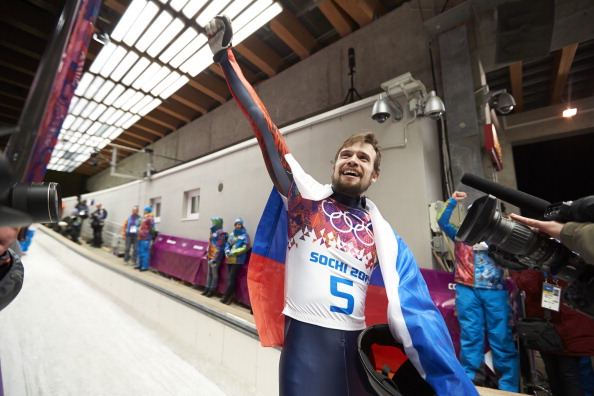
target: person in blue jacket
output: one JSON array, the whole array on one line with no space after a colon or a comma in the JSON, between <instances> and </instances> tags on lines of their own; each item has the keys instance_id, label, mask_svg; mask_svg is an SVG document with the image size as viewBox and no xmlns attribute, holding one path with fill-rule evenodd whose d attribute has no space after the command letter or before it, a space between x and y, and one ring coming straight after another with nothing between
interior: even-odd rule
<instances>
[{"instance_id":1,"label":"person in blue jacket","mask_svg":"<svg viewBox=\"0 0 594 396\"><path fill-rule=\"evenodd\" d=\"M207 253L208 267L207 279L205 289L201 294L207 297L211 297L215 294L218 285L219 267L224 257L224 251L228 235L223 229L223 219L219 217L211 217L211 224L209 241L209 245Z\"/></svg>"},{"instance_id":2,"label":"person in blue jacket","mask_svg":"<svg viewBox=\"0 0 594 396\"><path fill-rule=\"evenodd\" d=\"M458 362L443 318L431 300L427 286L409 248L382 217L378 209L363 193L379 178L381 152L375 135L370 132L358 133L347 139L337 150L332 171L332 184L320 184L305 172L289 151L286 142L253 89L245 79L234 57L231 45L233 34L230 18L218 15L205 27L214 59L221 67L233 96L251 125L261 149L268 172L276 189L285 201L287 213L287 247L284 282L284 339L279 366L279 392L280 396L305 395L341 396L374 394L357 352L357 338L366 327L364 311L366 295L372 270L380 265L388 300L388 321L392 335L403 344L407 355L414 367L439 395L478 395L476 389ZM280 288L282 284L268 286Z\"/></svg>"},{"instance_id":3,"label":"person in blue jacket","mask_svg":"<svg viewBox=\"0 0 594 396\"><path fill-rule=\"evenodd\" d=\"M225 254L228 274L226 291L220 301L225 304L229 305L233 301L233 297L237 284L237 279L239 271L246 262L247 255L250 245L249 237L245 228L243 219L237 218L234 223L234 231L230 235L225 246Z\"/></svg>"},{"instance_id":4,"label":"person in blue jacket","mask_svg":"<svg viewBox=\"0 0 594 396\"><path fill-rule=\"evenodd\" d=\"M466 192L455 191L442 208L437 217L438 225L455 244L456 310L461 329L460 340L460 359L465 371L476 385L483 386L486 377L484 356L485 350L485 330L493 356L493 363L498 377L498 388L510 392L519 392L519 356L512 335L509 297L502 271L488 255L488 246L484 241L472 247L456 240L459 227L449 222L452 214L458 203L467 198Z\"/></svg>"}]
</instances>

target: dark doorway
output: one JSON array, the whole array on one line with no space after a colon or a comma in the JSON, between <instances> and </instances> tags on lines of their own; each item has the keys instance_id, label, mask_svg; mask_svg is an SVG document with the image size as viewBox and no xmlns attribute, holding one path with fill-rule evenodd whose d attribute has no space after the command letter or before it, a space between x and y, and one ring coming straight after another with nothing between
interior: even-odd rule
<instances>
[{"instance_id":1,"label":"dark doorway","mask_svg":"<svg viewBox=\"0 0 594 396\"><path fill-rule=\"evenodd\" d=\"M513 150L518 190L554 203L564 201L574 200L589 195L594 195L594 133L590 133L571 137L530 144L515 146ZM534 217L541 217L542 213L531 213L526 210L522 210L522 214Z\"/></svg>"}]
</instances>

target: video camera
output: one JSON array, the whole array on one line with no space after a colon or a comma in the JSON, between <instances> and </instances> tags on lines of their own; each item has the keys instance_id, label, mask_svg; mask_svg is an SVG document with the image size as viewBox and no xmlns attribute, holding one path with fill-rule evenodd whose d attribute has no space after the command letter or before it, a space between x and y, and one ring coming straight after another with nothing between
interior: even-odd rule
<instances>
[{"instance_id":1,"label":"video camera","mask_svg":"<svg viewBox=\"0 0 594 396\"><path fill-rule=\"evenodd\" d=\"M562 222L572 221L587 222L594 222L594 197L587 197L571 203L550 204L546 201L471 174L464 174L460 182L481 191L490 194L474 201L457 233L456 239L470 246L482 241L490 242L489 255L499 264L511 270L520 270L532 269L549 273L569 283L562 294L565 304L594 319L594 265L586 263L580 256L556 240L533 231L524 224L502 217L497 208L497 197L521 208L533 210L542 213L546 219Z\"/></svg>"},{"instance_id":2,"label":"video camera","mask_svg":"<svg viewBox=\"0 0 594 396\"><path fill-rule=\"evenodd\" d=\"M60 185L54 182L45 183L11 183L12 172L8 162L4 156L0 154L0 226L7 227L16 227L28 225L34 223L58 222L61 217L62 207L62 199Z\"/></svg>"}]
</instances>

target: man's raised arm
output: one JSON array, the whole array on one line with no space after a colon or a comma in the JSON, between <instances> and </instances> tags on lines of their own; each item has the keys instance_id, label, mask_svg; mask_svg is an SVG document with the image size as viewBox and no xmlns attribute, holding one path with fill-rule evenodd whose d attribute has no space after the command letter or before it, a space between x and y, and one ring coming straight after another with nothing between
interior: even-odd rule
<instances>
[{"instance_id":1,"label":"man's raised arm","mask_svg":"<svg viewBox=\"0 0 594 396\"><path fill-rule=\"evenodd\" d=\"M285 160L284 156L289 153L285 140L276 126L272 121L267 111L252 87L243 75L234 57L231 46L232 28L230 19L225 16L216 16L205 28L209 36L209 45L214 55L213 59L220 64L226 78L230 91L251 125L261 149L268 172L276 188L282 195L286 196L293 181L289 166Z\"/></svg>"}]
</instances>

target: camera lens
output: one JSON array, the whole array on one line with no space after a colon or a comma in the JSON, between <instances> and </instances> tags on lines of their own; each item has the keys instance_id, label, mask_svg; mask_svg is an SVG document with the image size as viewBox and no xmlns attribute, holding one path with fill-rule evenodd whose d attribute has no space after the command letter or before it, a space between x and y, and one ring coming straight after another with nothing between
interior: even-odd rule
<instances>
[{"instance_id":1,"label":"camera lens","mask_svg":"<svg viewBox=\"0 0 594 396\"><path fill-rule=\"evenodd\" d=\"M61 216L62 202L60 184L53 182L47 183L16 183L7 190L1 202L3 204L17 210L28 213L33 218L33 222L58 222Z\"/></svg>"}]
</instances>

